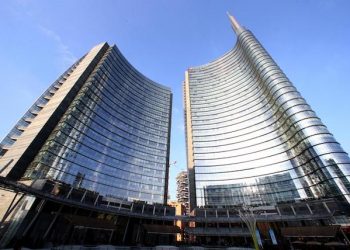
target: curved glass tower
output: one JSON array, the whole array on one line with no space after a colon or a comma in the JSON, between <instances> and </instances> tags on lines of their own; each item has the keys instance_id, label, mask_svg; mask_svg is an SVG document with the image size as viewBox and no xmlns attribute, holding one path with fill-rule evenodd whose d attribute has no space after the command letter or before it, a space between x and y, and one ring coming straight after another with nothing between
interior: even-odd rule
<instances>
[{"instance_id":1,"label":"curved glass tower","mask_svg":"<svg viewBox=\"0 0 350 250\"><path fill-rule=\"evenodd\" d=\"M197 206L227 206L245 204L255 205L274 204L280 201L290 201L307 198L336 197L350 202L350 159L322 122L251 32L241 27L233 17L229 16L233 27L238 37L234 48L213 62L197 67L189 68L186 73L184 85L187 151L191 209Z\"/></svg>"},{"instance_id":2,"label":"curved glass tower","mask_svg":"<svg viewBox=\"0 0 350 250\"><path fill-rule=\"evenodd\" d=\"M97 192L101 196L124 200L141 200L150 203L166 203L167 196L172 95L170 89L152 81L140 73L127 61L116 47L105 43L95 47L71 68L46 91L20 121L2 143L2 157L0 158L1 174L15 180L49 179L72 185L74 187Z\"/></svg>"}]
</instances>

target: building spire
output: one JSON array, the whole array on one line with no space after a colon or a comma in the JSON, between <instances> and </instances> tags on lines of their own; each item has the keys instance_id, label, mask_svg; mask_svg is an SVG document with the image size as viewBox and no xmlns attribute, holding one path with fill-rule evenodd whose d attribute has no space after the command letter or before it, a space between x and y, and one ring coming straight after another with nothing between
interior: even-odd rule
<instances>
[{"instance_id":1,"label":"building spire","mask_svg":"<svg viewBox=\"0 0 350 250\"><path fill-rule=\"evenodd\" d=\"M228 11L227 14L230 20L232 27L235 32L237 36L242 32L244 31L244 29L238 22L234 16L230 15L230 14Z\"/></svg>"}]
</instances>

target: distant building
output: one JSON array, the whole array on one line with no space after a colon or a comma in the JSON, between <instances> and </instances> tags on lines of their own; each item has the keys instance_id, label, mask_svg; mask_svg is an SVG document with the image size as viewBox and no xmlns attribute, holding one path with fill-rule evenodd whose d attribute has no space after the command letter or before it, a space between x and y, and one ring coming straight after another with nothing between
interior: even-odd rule
<instances>
[{"instance_id":1,"label":"distant building","mask_svg":"<svg viewBox=\"0 0 350 250\"><path fill-rule=\"evenodd\" d=\"M188 175L187 171L182 171L177 175L176 179L177 187L177 193L176 197L178 202L183 204L185 206L186 210L186 214L189 214L189 198L188 179Z\"/></svg>"},{"instance_id":2,"label":"distant building","mask_svg":"<svg viewBox=\"0 0 350 250\"><path fill-rule=\"evenodd\" d=\"M180 216L185 214L186 212L186 208L183 203L175 201L171 201L167 203L169 206L175 208L175 215L176 215ZM183 241L184 241L184 236L185 222L181 221L182 220L179 220L175 221L175 226L179 227L181 231L181 233L177 233L176 237L176 241L180 242Z\"/></svg>"}]
</instances>

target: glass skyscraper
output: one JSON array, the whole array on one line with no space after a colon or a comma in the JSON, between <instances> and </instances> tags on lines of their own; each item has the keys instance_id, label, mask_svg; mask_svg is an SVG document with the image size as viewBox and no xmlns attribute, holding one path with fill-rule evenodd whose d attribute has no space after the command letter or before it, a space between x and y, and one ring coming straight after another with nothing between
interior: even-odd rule
<instances>
[{"instance_id":1,"label":"glass skyscraper","mask_svg":"<svg viewBox=\"0 0 350 250\"><path fill-rule=\"evenodd\" d=\"M335 197L350 202L350 160L348 156L290 81L250 31L243 28L233 17L229 16L233 28L237 36L237 42L234 48L219 58L205 65L190 68L186 71L184 86L187 157L191 209L201 206L225 207L244 204L252 205L275 204L281 201L293 201L297 199Z\"/></svg>"},{"instance_id":2,"label":"glass skyscraper","mask_svg":"<svg viewBox=\"0 0 350 250\"><path fill-rule=\"evenodd\" d=\"M95 47L64 73L58 80L53 83L20 120L2 142L0 163L1 175L13 180L27 181L48 179L71 185L71 186L96 192L101 196L112 199L129 201L138 200L154 203L166 203L167 197L172 94L170 89L152 81L140 73L127 61L116 47L103 43Z\"/></svg>"}]
</instances>

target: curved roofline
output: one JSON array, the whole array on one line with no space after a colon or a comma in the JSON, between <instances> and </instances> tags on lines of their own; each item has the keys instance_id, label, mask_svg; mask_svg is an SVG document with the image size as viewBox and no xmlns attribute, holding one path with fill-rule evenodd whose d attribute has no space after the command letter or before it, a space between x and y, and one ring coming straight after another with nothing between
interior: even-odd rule
<instances>
[{"instance_id":1,"label":"curved roofline","mask_svg":"<svg viewBox=\"0 0 350 250\"><path fill-rule=\"evenodd\" d=\"M192 69L198 69L202 68L207 67L221 59L226 56L234 50L236 49L238 43L239 37L240 35L236 37L236 41L234 47L229 50L220 56L219 56L216 58L207 63L201 65L190 67L186 70L189 71Z\"/></svg>"},{"instance_id":2,"label":"curved roofline","mask_svg":"<svg viewBox=\"0 0 350 250\"><path fill-rule=\"evenodd\" d=\"M165 85L157 82L151 79L142 73L141 72L141 71L136 68L130 63L121 51L117 46L118 45L114 44L110 47L114 48L120 52L120 54L123 58L128 64L131 68L142 76L151 83L154 84L154 85L169 91L171 92L171 87Z\"/></svg>"},{"instance_id":3,"label":"curved roofline","mask_svg":"<svg viewBox=\"0 0 350 250\"><path fill-rule=\"evenodd\" d=\"M192 69L199 69L203 67L207 67L211 64L212 64L226 56L228 54L232 52L237 46L239 39L240 35L246 31L246 29L240 25L236 18L233 16L228 12L227 13L228 17L230 21L232 29L233 29L236 35L236 41L234 47L228 51L224 53L224 54L209 62L208 63L197 66L190 67L186 70L188 71Z\"/></svg>"}]
</instances>

